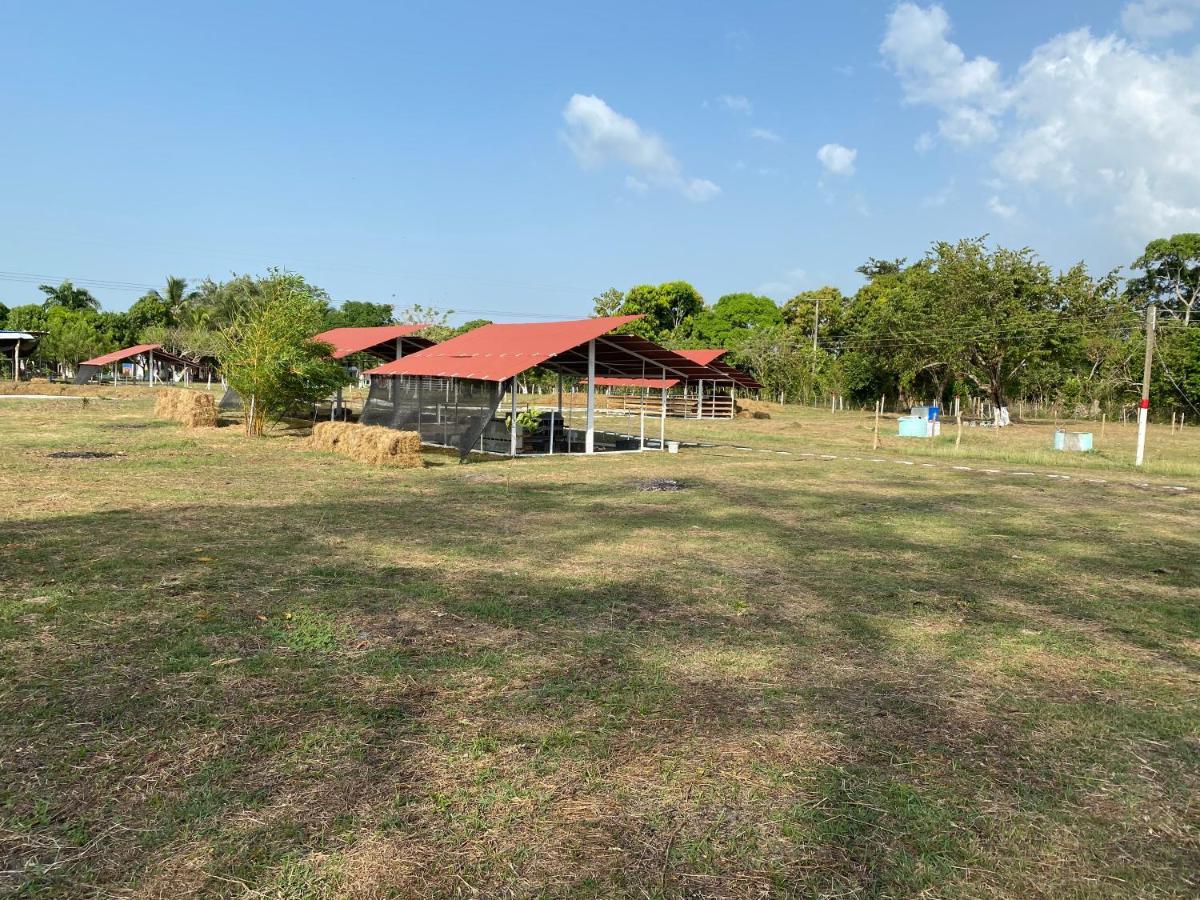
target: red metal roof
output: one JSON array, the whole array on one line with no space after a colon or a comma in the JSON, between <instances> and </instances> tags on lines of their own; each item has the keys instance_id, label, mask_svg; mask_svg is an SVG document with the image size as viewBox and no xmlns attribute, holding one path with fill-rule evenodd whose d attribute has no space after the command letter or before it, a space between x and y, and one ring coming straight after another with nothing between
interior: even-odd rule
<instances>
[{"instance_id":1,"label":"red metal roof","mask_svg":"<svg viewBox=\"0 0 1200 900\"><path fill-rule=\"evenodd\" d=\"M762 385L750 376L738 370L720 359L730 351L725 349L714 348L710 349L686 350L676 351L681 355L696 362L706 365L722 374L726 379L731 380L743 387L755 390L761 389Z\"/></svg>"},{"instance_id":2,"label":"red metal roof","mask_svg":"<svg viewBox=\"0 0 1200 900\"><path fill-rule=\"evenodd\" d=\"M151 351L161 349L161 344L141 344L115 351L84 361L80 365L96 365L100 366L116 362Z\"/></svg>"},{"instance_id":3,"label":"red metal roof","mask_svg":"<svg viewBox=\"0 0 1200 900\"><path fill-rule=\"evenodd\" d=\"M726 349L716 348L712 349L677 350L677 353L693 361L704 365L708 365L728 353Z\"/></svg>"},{"instance_id":4,"label":"red metal roof","mask_svg":"<svg viewBox=\"0 0 1200 900\"><path fill-rule=\"evenodd\" d=\"M552 363L560 370L579 371L580 359L586 372L586 343L641 317L632 315L545 323L493 324L485 325L391 363L369 370L370 375L403 375L449 377L494 381L503 381L536 366ZM629 354L621 351L602 355L598 341L597 352L597 369L605 374L620 375L635 375Z\"/></svg>"},{"instance_id":5,"label":"red metal roof","mask_svg":"<svg viewBox=\"0 0 1200 900\"><path fill-rule=\"evenodd\" d=\"M370 351L376 347L384 352L387 358L395 358L395 340L404 338L404 352L412 352L432 345L433 341L426 338L413 337L414 333L429 326L422 324L405 324L400 325L369 327L343 327L330 329L314 336L312 340L330 344L334 347L333 358L340 359L355 353Z\"/></svg>"},{"instance_id":6,"label":"red metal roof","mask_svg":"<svg viewBox=\"0 0 1200 900\"><path fill-rule=\"evenodd\" d=\"M661 389L667 389L677 386L681 379L626 378L618 377L596 377L594 381L595 385L605 387L635 387ZM586 384L586 378L579 383Z\"/></svg>"}]
</instances>

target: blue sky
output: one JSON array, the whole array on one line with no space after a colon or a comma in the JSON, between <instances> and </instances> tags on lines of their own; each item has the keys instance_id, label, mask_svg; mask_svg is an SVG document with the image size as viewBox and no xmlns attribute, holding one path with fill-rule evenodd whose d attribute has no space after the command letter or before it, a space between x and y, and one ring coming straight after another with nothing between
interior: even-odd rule
<instances>
[{"instance_id":1,"label":"blue sky","mask_svg":"<svg viewBox=\"0 0 1200 900\"><path fill-rule=\"evenodd\" d=\"M92 287L108 308L123 308L170 273L195 278L283 266L302 273L340 299L451 306L464 318L570 317L588 312L593 295L609 287L687 278L710 300L735 290L765 291L778 299L829 282L850 291L860 282L853 269L868 257L919 256L933 240L988 233L1003 244L1034 246L1055 267L1083 258L1098 271L1128 262L1151 237L1200 228L1200 2L1193 0L983 3L949 0L943 3L697 3L514 4L406 3L7 4L0 8L0 300L11 306L39 298L29 275L71 276Z\"/></svg>"}]
</instances>

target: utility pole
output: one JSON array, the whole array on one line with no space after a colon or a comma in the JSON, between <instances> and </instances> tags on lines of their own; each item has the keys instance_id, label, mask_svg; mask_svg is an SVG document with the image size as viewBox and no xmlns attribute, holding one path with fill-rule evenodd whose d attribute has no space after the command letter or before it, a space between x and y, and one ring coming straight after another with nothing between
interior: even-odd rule
<instances>
[{"instance_id":1,"label":"utility pole","mask_svg":"<svg viewBox=\"0 0 1200 900\"><path fill-rule=\"evenodd\" d=\"M1146 318L1146 347L1141 401L1139 406L1137 444L1136 450L1135 465L1139 466L1143 465L1145 442L1148 420L1150 382L1155 338L1156 306L1152 301L1147 307Z\"/></svg>"},{"instance_id":2,"label":"utility pole","mask_svg":"<svg viewBox=\"0 0 1200 900\"><path fill-rule=\"evenodd\" d=\"M819 294L815 299L815 304L812 339L812 354L813 358L812 367L815 376L816 366L818 343L818 331L820 300Z\"/></svg>"}]
</instances>

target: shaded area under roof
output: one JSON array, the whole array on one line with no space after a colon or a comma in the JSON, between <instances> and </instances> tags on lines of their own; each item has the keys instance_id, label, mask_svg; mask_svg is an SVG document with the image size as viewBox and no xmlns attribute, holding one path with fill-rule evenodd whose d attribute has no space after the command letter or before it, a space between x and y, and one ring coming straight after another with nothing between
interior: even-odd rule
<instances>
[{"instance_id":1,"label":"shaded area under roof","mask_svg":"<svg viewBox=\"0 0 1200 900\"><path fill-rule=\"evenodd\" d=\"M434 345L434 341L414 334L429 326L422 324L404 324L400 325L361 327L342 327L330 329L314 336L312 340L330 344L334 349L333 358L339 359L363 351L390 361L396 359L396 341L400 340L403 354L413 353Z\"/></svg>"}]
</instances>

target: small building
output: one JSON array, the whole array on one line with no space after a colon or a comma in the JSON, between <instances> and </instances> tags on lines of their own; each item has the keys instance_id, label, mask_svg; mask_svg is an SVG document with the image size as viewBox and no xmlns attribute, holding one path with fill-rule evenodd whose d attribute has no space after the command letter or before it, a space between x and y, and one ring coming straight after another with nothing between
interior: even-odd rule
<instances>
[{"instance_id":1,"label":"small building","mask_svg":"<svg viewBox=\"0 0 1200 900\"><path fill-rule=\"evenodd\" d=\"M194 376L199 377L206 365L164 350L161 344L151 343L135 345L87 360L78 365L74 378L74 384L84 384L95 378L99 381L110 380L116 384L121 380L152 385L158 383L190 382Z\"/></svg>"},{"instance_id":2,"label":"small building","mask_svg":"<svg viewBox=\"0 0 1200 900\"><path fill-rule=\"evenodd\" d=\"M473 450L516 454L645 449L644 429L638 437L595 433L595 390L598 378L630 378L687 381L722 379L719 372L636 335L613 333L620 327L642 317L634 315L545 323L489 324L369 371L372 386L360 420L364 423L418 431L425 443L457 448L463 458ZM558 374L558 408L543 412L518 413L516 377L537 366ZM587 397L584 429L577 431L564 425L562 397L564 376L585 378ZM660 419L666 420L665 386L658 407ZM508 414L497 415L507 392Z\"/></svg>"}]
</instances>

